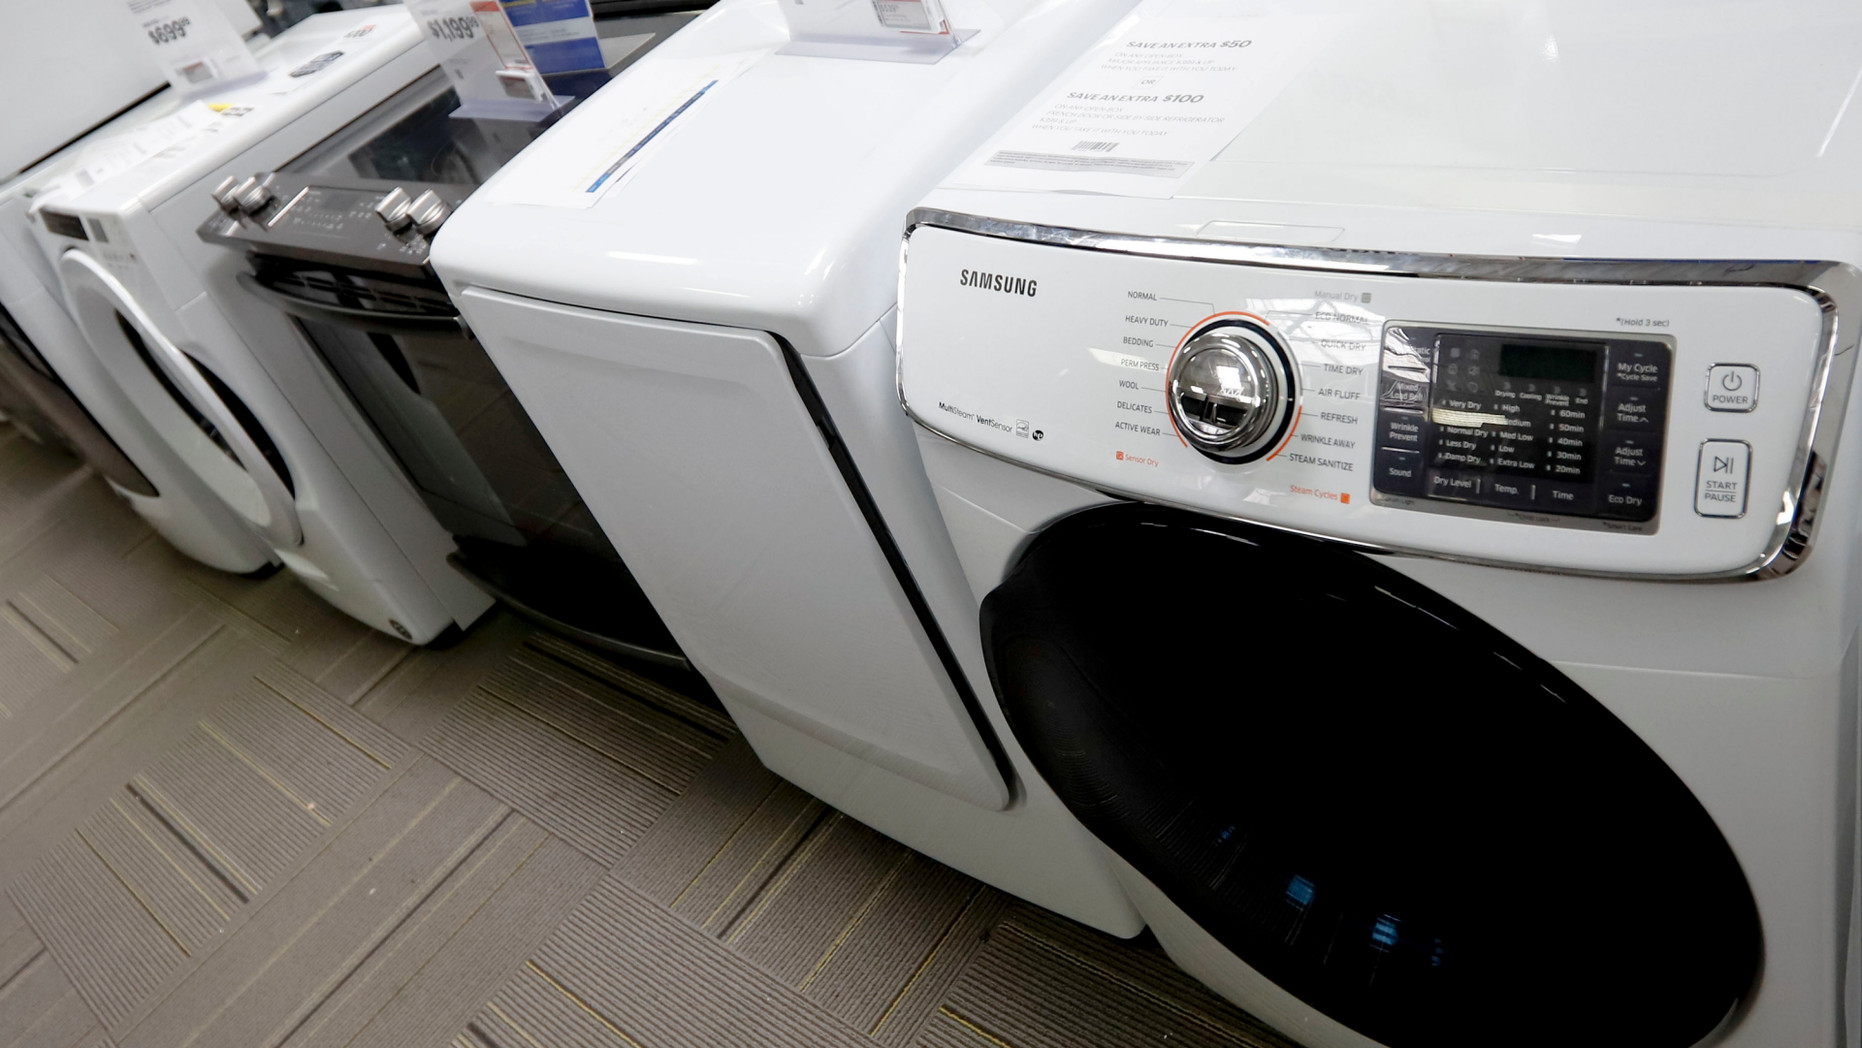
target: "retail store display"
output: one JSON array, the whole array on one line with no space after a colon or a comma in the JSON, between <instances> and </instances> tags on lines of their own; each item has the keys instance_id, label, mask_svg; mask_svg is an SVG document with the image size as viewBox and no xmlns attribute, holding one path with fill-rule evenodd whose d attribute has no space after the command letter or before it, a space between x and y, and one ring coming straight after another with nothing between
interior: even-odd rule
<instances>
[{"instance_id":1,"label":"retail store display","mask_svg":"<svg viewBox=\"0 0 1862 1048\"><path fill-rule=\"evenodd\" d=\"M1200 25L1152 3L1114 49L1132 40L1252 40L1234 67L1286 40L1315 40L1266 100L1234 100L1232 141L1105 139L1146 166L1047 163L1038 138L1058 93L1023 112L910 215L905 250L899 386L956 547L983 609L979 632L1015 738L1098 841L1160 942L1188 971L1313 1048L1562 1043L1578 1036L1648 1046L1853 1044L1856 872L1856 547L1862 457L1838 444L1849 427L1862 250L1842 214L1862 158L1862 134L1832 115L1855 77L1862 20L1849 10L1744 8L1681 35L1616 7L1536 23L1411 5L1199 4ZM1788 116L1717 74L1735 56L1753 79L1830 101L1814 115ZM1146 60L1161 99L1200 75L1187 59ZM1102 51L1055 83L1072 92L1109 67ZM1093 120L1141 120L1162 101L1137 99Z\"/></svg>"},{"instance_id":2,"label":"retail store display","mask_svg":"<svg viewBox=\"0 0 1862 1048\"><path fill-rule=\"evenodd\" d=\"M277 38L266 54L266 78L217 98L212 122L157 154L87 189L38 201L31 212L42 249L59 276L67 304L100 365L126 395L127 405L88 404L99 417L126 408L206 485L262 536L274 555L325 599L380 630L415 642L429 641L451 626L471 623L491 599L446 564L453 544L283 316L236 296L239 259L193 235L203 220L223 207L257 208L269 192L247 175L298 156L434 67L408 14L397 6L313 16Z\"/></svg>"}]
</instances>

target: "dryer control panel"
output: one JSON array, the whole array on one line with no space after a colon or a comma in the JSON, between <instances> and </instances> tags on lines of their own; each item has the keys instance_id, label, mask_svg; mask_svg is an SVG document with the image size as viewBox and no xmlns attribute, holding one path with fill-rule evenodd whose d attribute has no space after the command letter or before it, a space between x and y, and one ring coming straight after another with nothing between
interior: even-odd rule
<instances>
[{"instance_id":1,"label":"dryer control panel","mask_svg":"<svg viewBox=\"0 0 1862 1048\"><path fill-rule=\"evenodd\" d=\"M1798 508L1806 446L1824 381L1846 382L1846 355L1828 359L1823 303L1791 286L1708 283L1748 265L1704 262L1675 280L1527 279L1524 259L1489 280L1470 276L1461 258L1444 278L1402 273L1403 255L1368 256L1354 269L1230 260L1169 256L1170 244L1146 241L1118 250L923 224L907 240L900 326L900 390L906 409L926 429L989 455L1105 492L1390 549L1546 569L1656 577L1733 577L1770 562Z\"/></svg>"},{"instance_id":2,"label":"dryer control panel","mask_svg":"<svg viewBox=\"0 0 1862 1048\"><path fill-rule=\"evenodd\" d=\"M1375 501L1415 508L1415 498L1448 512L1479 506L1651 526L1657 516L1673 355L1669 339L1481 329L1392 323L1385 327L1378 379L1372 481Z\"/></svg>"}]
</instances>

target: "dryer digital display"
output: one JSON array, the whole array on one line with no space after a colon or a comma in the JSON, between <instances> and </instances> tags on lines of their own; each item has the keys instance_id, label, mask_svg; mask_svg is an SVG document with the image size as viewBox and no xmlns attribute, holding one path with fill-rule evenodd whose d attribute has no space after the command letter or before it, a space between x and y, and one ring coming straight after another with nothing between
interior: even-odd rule
<instances>
[{"instance_id":1,"label":"dryer digital display","mask_svg":"<svg viewBox=\"0 0 1862 1048\"><path fill-rule=\"evenodd\" d=\"M1642 523L1656 518L1672 348L1662 340L1475 329L1396 323L1386 326L1379 377L1373 487L1380 501L1390 497Z\"/></svg>"}]
</instances>

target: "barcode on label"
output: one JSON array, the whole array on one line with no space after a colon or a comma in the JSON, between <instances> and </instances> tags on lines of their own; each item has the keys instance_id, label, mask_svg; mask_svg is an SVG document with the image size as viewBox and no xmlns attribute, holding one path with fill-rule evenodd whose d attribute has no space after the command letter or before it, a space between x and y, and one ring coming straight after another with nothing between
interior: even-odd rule
<instances>
[{"instance_id":1,"label":"barcode on label","mask_svg":"<svg viewBox=\"0 0 1862 1048\"><path fill-rule=\"evenodd\" d=\"M1117 143L1112 141L1080 141L1073 146L1071 150L1102 153L1111 151L1116 148Z\"/></svg>"}]
</instances>

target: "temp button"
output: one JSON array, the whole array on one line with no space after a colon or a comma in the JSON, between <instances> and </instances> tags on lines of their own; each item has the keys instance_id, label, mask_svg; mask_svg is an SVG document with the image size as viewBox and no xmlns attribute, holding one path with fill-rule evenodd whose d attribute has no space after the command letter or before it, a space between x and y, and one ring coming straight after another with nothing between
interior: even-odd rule
<instances>
[{"instance_id":1,"label":"temp button","mask_svg":"<svg viewBox=\"0 0 1862 1048\"><path fill-rule=\"evenodd\" d=\"M1713 411L1728 412L1750 412L1756 408L1759 389L1759 371L1755 366L1723 364L1713 366L1709 372L1705 397L1707 406Z\"/></svg>"},{"instance_id":2,"label":"temp button","mask_svg":"<svg viewBox=\"0 0 1862 1048\"><path fill-rule=\"evenodd\" d=\"M1709 440L1701 445L1697 477L1696 512L1704 517L1733 518L1742 517L1746 510L1750 452L1749 445L1741 441Z\"/></svg>"}]
</instances>

